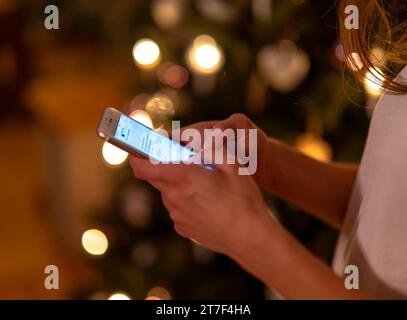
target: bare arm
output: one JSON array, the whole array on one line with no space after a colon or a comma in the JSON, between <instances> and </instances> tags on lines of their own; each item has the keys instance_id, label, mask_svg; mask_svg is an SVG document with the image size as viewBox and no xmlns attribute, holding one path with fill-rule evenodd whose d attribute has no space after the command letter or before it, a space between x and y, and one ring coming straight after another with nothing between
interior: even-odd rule
<instances>
[{"instance_id":1,"label":"bare arm","mask_svg":"<svg viewBox=\"0 0 407 320\"><path fill-rule=\"evenodd\" d=\"M325 163L315 160L288 146L276 140L269 138L264 148L262 159L259 165L262 169L256 179L259 184L267 188L285 200L292 203L309 212L319 219L338 229L342 226L344 216L358 169L356 165L350 164L330 163Z\"/></svg>"},{"instance_id":2,"label":"bare arm","mask_svg":"<svg viewBox=\"0 0 407 320\"><path fill-rule=\"evenodd\" d=\"M269 221L257 227L245 244L245 249L230 254L231 258L238 262L242 267L269 286L274 288L287 299L371 299L376 298L368 293L360 290L349 290L345 288L343 279L335 275L331 269L324 263L312 254L304 247L280 225L274 221Z\"/></svg>"},{"instance_id":3,"label":"bare arm","mask_svg":"<svg viewBox=\"0 0 407 320\"><path fill-rule=\"evenodd\" d=\"M181 129L194 128L201 132L206 128L218 128L224 130L230 128L235 129L258 129L258 166L254 178L257 183L268 189L285 200L294 204L312 214L317 218L340 230L358 169L357 165L334 163L328 164L313 159L301 153L295 149L274 139L270 138L243 114L235 114L225 120L202 122Z\"/></svg>"}]
</instances>

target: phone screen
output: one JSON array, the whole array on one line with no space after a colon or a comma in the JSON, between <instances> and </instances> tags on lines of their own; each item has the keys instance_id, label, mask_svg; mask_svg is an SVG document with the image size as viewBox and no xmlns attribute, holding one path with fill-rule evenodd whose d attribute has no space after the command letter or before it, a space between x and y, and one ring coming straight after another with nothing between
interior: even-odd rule
<instances>
[{"instance_id":1,"label":"phone screen","mask_svg":"<svg viewBox=\"0 0 407 320\"><path fill-rule=\"evenodd\" d=\"M161 162L177 162L188 161L189 157L193 155L193 151L189 149L144 125L122 114L121 113L114 137L116 139L145 155Z\"/></svg>"}]
</instances>

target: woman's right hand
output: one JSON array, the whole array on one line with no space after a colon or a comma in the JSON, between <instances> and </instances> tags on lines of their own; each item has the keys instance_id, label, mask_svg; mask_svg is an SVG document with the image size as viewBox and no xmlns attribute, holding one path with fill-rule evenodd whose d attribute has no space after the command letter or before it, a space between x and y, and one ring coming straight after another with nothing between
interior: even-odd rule
<instances>
[{"instance_id":1,"label":"woman's right hand","mask_svg":"<svg viewBox=\"0 0 407 320\"><path fill-rule=\"evenodd\" d=\"M249 129L253 129L257 130L257 169L253 177L257 183L260 183L261 177L266 177L267 159L267 148L268 138L266 134L260 129L244 114L237 113L224 120L214 121L206 121L200 122L181 128L181 135L184 130L194 128L192 129L198 130L202 138L201 144L203 145L204 140L204 129L219 129L223 131L227 129L232 129L235 133L235 137L237 137L237 129L245 129L245 149L246 155L249 155ZM183 143L187 143L190 141L180 141Z\"/></svg>"}]
</instances>

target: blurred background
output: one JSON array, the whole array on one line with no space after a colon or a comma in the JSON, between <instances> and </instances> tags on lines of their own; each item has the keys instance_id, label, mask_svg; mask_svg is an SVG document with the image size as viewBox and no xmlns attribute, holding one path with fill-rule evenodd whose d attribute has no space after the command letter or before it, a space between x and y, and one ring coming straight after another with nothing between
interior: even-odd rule
<instances>
[{"instance_id":1,"label":"blurred background","mask_svg":"<svg viewBox=\"0 0 407 320\"><path fill-rule=\"evenodd\" d=\"M372 105L377 97L377 84L357 83L343 70L346 59L338 39L335 1L317 0L166 0L141 1L131 0L108 1L104 0L34 1L0 0L0 199L0 299L97 299L118 298L142 299L151 296L167 299L231 298L274 299L279 296L242 270L228 258L212 253L177 235L157 192L147 184L133 179L127 163L127 155L100 140L95 133L99 118L105 107L113 106L155 128L167 128L173 118L183 125L209 119L223 119L236 112L245 113L267 133L322 161L359 161L364 144ZM338 234L298 209L281 201L265 191L265 198L271 209L281 220L309 249L329 263ZM59 10L59 29L47 30L44 26L45 6L55 4ZM46 290L44 268L51 264L59 267L59 290Z\"/></svg>"}]
</instances>

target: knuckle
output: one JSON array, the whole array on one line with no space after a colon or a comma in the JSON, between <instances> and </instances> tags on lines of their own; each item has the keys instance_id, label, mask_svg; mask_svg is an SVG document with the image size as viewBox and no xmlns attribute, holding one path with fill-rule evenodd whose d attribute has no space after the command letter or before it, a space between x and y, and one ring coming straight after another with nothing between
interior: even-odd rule
<instances>
[{"instance_id":1,"label":"knuckle","mask_svg":"<svg viewBox=\"0 0 407 320\"><path fill-rule=\"evenodd\" d=\"M131 168L134 176L136 177L140 177L142 175L142 171L138 166L131 164Z\"/></svg>"},{"instance_id":2,"label":"knuckle","mask_svg":"<svg viewBox=\"0 0 407 320\"><path fill-rule=\"evenodd\" d=\"M247 128L252 126L251 120L244 114L242 113L238 113L234 115L236 116L234 120L236 124L240 127Z\"/></svg>"},{"instance_id":3,"label":"knuckle","mask_svg":"<svg viewBox=\"0 0 407 320\"><path fill-rule=\"evenodd\" d=\"M174 227L175 231L181 236L183 237L187 237L187 235L186 231L183 227L176 223L175 222Z\"/></svg>"},{"instance_id":4,"label":"knuckle","mask_svg":"<svg viewBox=\"0 0 407 320\"><path fill-rule=\"evenodd\" d=\"M175 203L179 200L179 196L178 192L175 192L175 191L171 189L167 191L164 196L165 196L166 200L171 203Z\"/></svg>"},{"instance_id":5,"label":"knuckle","mask_svg":"<svg viewBox=\"0 0 407 320\"><path fill-rule=\"evenodd\" d=\"M242 113L236 113L234 114L229 118L237 122L243 122L247 120L247 116Z\"/></svg>"}]
</instances>

